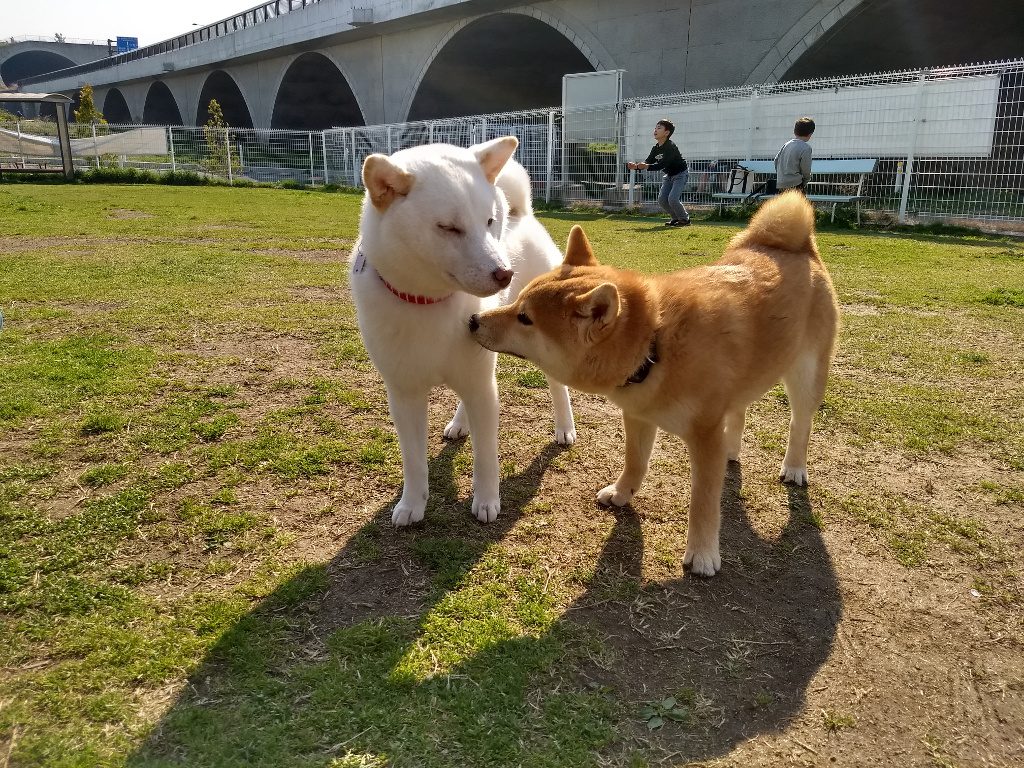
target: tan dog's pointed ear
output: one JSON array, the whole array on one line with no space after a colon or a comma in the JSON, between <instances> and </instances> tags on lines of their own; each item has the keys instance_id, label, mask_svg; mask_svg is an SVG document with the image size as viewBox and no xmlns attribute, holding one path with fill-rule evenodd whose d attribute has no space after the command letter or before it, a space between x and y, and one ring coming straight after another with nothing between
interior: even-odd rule
<instances>
[{"instance_id":1,"label":"tan dog's pointed ear","mask_svg":"<svg viewBox=\"0 0 1024 768\"><path fill-rule=\"evenodd\" d=\"M514 136L506 136L470 147L476 156L489 183L493 184L505 165L512 156L518 146L518 139Z\"/></svg>"},{"instance_id":2,"label":"tan dog's pointed ear","mask_svg":"<svg viewBox=\"0 0 1024 768\"><path fill-rule=\"evenodd\" d=\"M592 341L597 340L608 331L618 318L620 311L619 295L616 286L611 283L603 283L590 291L577 297L575 311L577 315L583 318L586 324L586 336Z\"/></svg>"},{"instance_id":3,"label":"tan dog's pointed ear","mask_svg":"<svg viewBox=\"0 0 1024 768\"><path fill-rule=\"evenodd\" d=\"M390 206L396 197L407 195L411 188L414 180L414 176L398 167L390 158L382 154L370 154L364 161L362 171L363 182L370 196L371 201L375 208L383 212Z\"/></svg>"},{"instance_id":4,"label":"tan dog's pointed ear","mask_svg":"<svg viewBox=\"0 0 1024 768\"><path fill-rule=\"evenodd\" d=\"M598 262L583 229L578 225L574 225L570 232L563 264L570 266L598 266Z\"/></svg>"}]
</instances>

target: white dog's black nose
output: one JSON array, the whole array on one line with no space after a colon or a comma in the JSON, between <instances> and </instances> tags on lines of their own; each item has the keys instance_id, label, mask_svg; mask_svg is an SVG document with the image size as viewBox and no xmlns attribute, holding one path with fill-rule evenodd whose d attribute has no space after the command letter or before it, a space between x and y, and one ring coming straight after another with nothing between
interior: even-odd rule
<instances>
[{"instance_id":1,"label":"white dog's black nose","mask_svg":"<svg viewBox=\"0 0 1024 768\"><path fill-rule=\"evenodd\" d=\"M469 328L471 332L475 332L479 327L479 319L477 314L473 314L469 320Z\"/></svg>"},{"instance_id":2,"label":"white dog's black nose","mask_svg":"<svg viewBox=\"0 0 1024 768\"><path fill-rule=\"evenodd\" d=\"M499 268L492 272L492 276L497 283L503 288L507 287L510 283L514 274L513 270L509 269Z\"/></svg>"}]
</instances>

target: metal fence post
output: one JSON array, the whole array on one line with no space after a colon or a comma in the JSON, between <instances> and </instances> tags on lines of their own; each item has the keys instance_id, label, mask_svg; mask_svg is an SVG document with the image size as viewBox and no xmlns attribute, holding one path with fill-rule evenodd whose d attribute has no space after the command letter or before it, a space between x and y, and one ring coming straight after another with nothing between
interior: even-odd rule
<instances>
[{"instance_id":1,"label":"metal fence post","mask_svg":"<svg viewBox=\"0 0 1024 768\"><path fill-rule=\"evenodd\" d=\"M904 168L903 185L900 206L897 219L898 223L906 223L907 211L916 146L921 120L921 103L928 69L921 69L914 101L914 125L909 137L908 153Z\"/></svg>"},{"instance_id":2,"label":"metal fence post","mask_svg":"<svg viewBox=\"0 0 1024 768\"><path fill-rule=\"evenodd\" d=\"M173 131L172 126L167 126L169 153L170 151L171 167L171 171L176 172L176 162L174 150Z\"/></svg>"},{"instance_id":3,"label":"metal fence post","mask_svg":"<svg viewBox=\"0 0 1024 768\"><path fill-rule=\"evenodd\" d=\"M96 168L100 168L100 159L98 149L98 144L97 140L96 127L95 123L92 123L91 126L92 132L92 136L94 143L94 148L95 162Z\"/></svg>"},{"instance_id":4,"label":"metal fence post","mask_svg":"<svg viewBox=\"0 0 1024 768\"><path fill-rule=\"evenodd\" d=\"M323 165L324 177L324 185L327 186L329 182L328 159L326 145L327 131L320 131L321 141Z\"/></svg>"},{"instance_id":5,"label":"metal fence post","mask_svg":"<svg viewBox=\"0 0 1024 768\"><path fill-rule=\"evenodd\" d=\"M616 154L615 181L615 194L613 197L613 202L618 202L621 198L623 179L623 175L622 170L623 166L624 152L623 146L624 142L624 132L623 119L625 106L620 102L616 104L616 118L615 132Z\"/></svg>"},{"instance_id":6,"label":"metal fence post","mask_svg":"<svg viewBox=\"0 0 1024 768\"><path fill-rule=\"evenodd\" d=\"M753 88L750 96L748 112L748 129L746 146L745 151L745 159L749 161L752 157L753 140L755 129L756 107L759 94L757 89Z\"/></svg>"},{"instance_id":7,"label":"metal fence post","mask_svg":"<svg viewBox=\"0 0 1024 768\"><path fill-rule=\"evenodd\" d=\"M312 187L315 183L314 156L312 138L312 132L307 132L309 156L310 184Z\"/></svg>"},{"instance_id":8,"label":"metal fence post","mask_svg":"<svg viewBox=\"0 0 1024 768\"><path fill-rule=\"evenodd\" d=\"M233 186L233 174L231 158L230 137L228 128L225 128L225 142L227 158L227 167L229 184Z\"/></svg>"},{"instance_id":9,"label":"metal fence post","mask_svg":"<svg viewBox=\"0 0 1024 768\"><path fill-rule=\"evenodd\" d=\"M351 156L352 160L352 178L353 186L357 188L360 186L359 181L359 173L357 159L355 128L351 129L351 142L352 152Z\"/></svg>"},{"instance_id":10,"label":"metal fence post","mask_svg":"<svg viewBox=\"0 0 1024 768\"><path fill-rule=\"evenodd\" d=\"M21 156L21 167L24 168L26 167L26 163L24 154L24 150L22 142L21 122L18 120L17 125L18 140L19 152Z\"/></svg>"},{"instance_id":11,"label":"metal fence post","mask_svg":"<svg viewBox=\"0 0 1024 768\"><path fill-rule=\"evenodd\" d=\"M551 197L551 193L553 182L554 137L554 133L555 110L550 110L548 114L547 148L546 155L546 173L545 196L545 202L549 204Z\"/></svg>"}]
</instances>

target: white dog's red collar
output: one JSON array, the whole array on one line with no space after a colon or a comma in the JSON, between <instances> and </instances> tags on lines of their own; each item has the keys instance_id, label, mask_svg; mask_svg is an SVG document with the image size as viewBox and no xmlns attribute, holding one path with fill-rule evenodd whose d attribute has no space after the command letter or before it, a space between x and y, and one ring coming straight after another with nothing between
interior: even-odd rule
<instances>
[{"instance_id":1,"label":"white dog's red collar","mask_svg":"<svg viewBox=\"0 0 1024 768\"><path fill-rule=\"evenodd\" d=\"M398 290L378 273L377 274L383 284L397 297L406 302L419 305L429 305L442 302L450 298L451 294L435 298L408 294Z\"/></svg>"},{"instance_id":2,"label":"white dog's red collar","mask_svg":"<svg viewBox=\"0 0 1024 768\"><path fill-rule=\"evenodd\" d=\"M442 297L434 298L409 294L398 290L374 270L381 282L397 297L406 302L419 305L429 305L442 302L449 298L452 294L447 295ZM357 252L356 257L353 263L353 274L357 274L362 272L366 265L366 259L361 250Z\"/></svg>"}]
</instances>

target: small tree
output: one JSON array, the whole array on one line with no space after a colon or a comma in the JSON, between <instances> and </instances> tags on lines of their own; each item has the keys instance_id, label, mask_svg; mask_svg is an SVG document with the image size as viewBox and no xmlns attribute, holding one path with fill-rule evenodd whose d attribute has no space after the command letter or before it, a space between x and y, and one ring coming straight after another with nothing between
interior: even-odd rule
<instances>
[{"instance_id":1,"label":"small tree","mask_svg":"<svg viewBox=\"0 0 1024 768\"><path fill-rule=\"evenodd\" d=\"M208 150L208 156L204 164L209 172L227 176L229 157L227 129L230 127L224 118L222 109L217 99L211 99L208 105L209 118L204 127L204 135ZM239 169L240 163L237 147L231 147L230 161L235 169Z\"/></svg>"},{"instance_id":2,"label":"small tree","mask_svg":"<svg viewBox=\"0 0 1024 768\"><path fill-rule=\"evenodd\" d=\"M88 84L82 87L79 97L80 104L78 109L74 110L74 122L82 124L105 124L107 123L102 114L95 106L92 86Z\"/></svg>"},{"instance_id":3,"label":"small tree","mask_svg":"<svg viewBox=\"0 0 1024 768\"><path fill-rule=\"evenodd\" d=\"M54 38L55 42L60 43L66 43L66 36L61 33L55 33Z\"/></svg>"}]
</instances>

